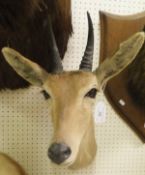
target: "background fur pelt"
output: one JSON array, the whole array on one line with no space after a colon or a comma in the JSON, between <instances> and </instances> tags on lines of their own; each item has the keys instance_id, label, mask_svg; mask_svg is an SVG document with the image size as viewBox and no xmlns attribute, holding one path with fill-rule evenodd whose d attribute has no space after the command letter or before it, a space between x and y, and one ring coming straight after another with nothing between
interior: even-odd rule
<instances>
[{"instance_id":1,"label":"background fur pelt","mask_svg":"<svg viewBox=\"0 0 145 175\"><path fill-rule=\"evenodd\" d=\"M128 72L128 88L129 92L134 100L135 103L139 105L144 109L145 105L145 42L140 52L137 56L137 57L129 67Z\"/></svg>"},{"instance_id":2,"label":"background fur pelt","mask_svg":"<svg viewBox=\"0 0 145 175\"><path fill-rule=\"evenodd\" d=\"M32 60L33 60L39 64L49 72L51 72L52 67L51 64L51 52L48 33L48 26L47 24L48 20L48 16L51 16L51 19L56 40L59 50L62 59L67 48L68 39L72 32L71 17L71 0L0 0L0 50L5 46L9 46L17 50L25 56ZM6 89L4 88L15 89L20 88L28 86L28 83L17 75L12 69L5 61L1 53L0 54L0 89Z\"/></svg>"}]
</instances>

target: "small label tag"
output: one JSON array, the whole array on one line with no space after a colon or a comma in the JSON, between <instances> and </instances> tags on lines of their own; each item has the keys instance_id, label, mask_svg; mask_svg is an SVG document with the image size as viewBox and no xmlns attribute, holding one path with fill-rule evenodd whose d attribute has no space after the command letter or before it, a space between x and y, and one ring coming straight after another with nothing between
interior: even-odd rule
<instances>
[{"instance_id":1,"label":"small label tag","mask_svg":"<svg viewBox=\"0 0 145 175\"><path fill-rule=\"evenodd\" d=\"M122 98L121 100L120 98L119 103L121 106L125 106L126 104L124 100Z\"/></svg>"},{"instance_id":2,"label":"small label tag","mask_svg":"<svg viewBox=\"0 0 145 175\"><path fill-rule=\"evenodd\" d=\"M104 123L106 120L106 105L103 101L99 101L96 105L94 111L94 117L96 124L100 123Z\"/></svg>"}]
</instances>

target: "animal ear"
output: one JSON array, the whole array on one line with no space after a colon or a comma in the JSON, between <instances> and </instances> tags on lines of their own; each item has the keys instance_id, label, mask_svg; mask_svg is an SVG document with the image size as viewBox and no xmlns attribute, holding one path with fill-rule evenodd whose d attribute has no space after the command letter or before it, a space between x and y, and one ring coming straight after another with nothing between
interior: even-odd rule
<instances>
[{"instance_id":1,"label":"animal ear","mask_svg":"<svg viewBox=\"0 0 145 175\"><path fill-rule=\"evenodd\" d=\"M96 74L99 85L99 88L104 88L106 84L108 81L109 80L118 74L125 68L134 60L142 46L144 44L145 36L144 32L138 32L132 36L127 40L121 43L118 51L109 59L107 59L96 69L95 74Z\"/></svg>"},{"instance_id":2,"label":"animal ear","mask_svg":"<svg viewBox=\"0 0 145 175\"><path fill-rule=\"evenodd\" d=\"M47 77L48 73L37 64L31 61L23 56L19 53L13 49L6 47L5 46L2 50L3 55L6 60L13 68L19 75L32 84L37 86L41 86L43 84Z\"/></svg>"}]
</instances>

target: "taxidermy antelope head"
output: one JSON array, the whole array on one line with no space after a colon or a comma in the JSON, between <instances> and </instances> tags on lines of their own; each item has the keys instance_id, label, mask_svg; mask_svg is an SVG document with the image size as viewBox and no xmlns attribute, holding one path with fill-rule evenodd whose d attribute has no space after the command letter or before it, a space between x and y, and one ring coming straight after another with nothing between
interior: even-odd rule
<instances>
[{"instance_id":1,"label":"taxidermy antelope head","mask_svg":"<svg viewBox=\"0 0 145 175\"><path fill-rule=\"evenodd\" d=\"M97 92L101 90L105 86L108 81L122 71L127 65L131 63L138 53L142 45L143 45L145 36L143 32L137 33L130 38L126 41L121 44L119 49L111 58L104 61L96 70L92 72L92 67L94 44L94 40L93 27L91 19L87 13L89 29L88 34L88 39L86 49L80 65L80 69L77 71L64 71L56 44L51 25L50 23L50 29L53 53L52 57L53 67L54 65L53 72L49 73L45 71L42 67L26 58L16 51L10 48L6 47L2 49L2 53L7 61L13 68L17 73L33 85L41 87L47 100L51 101L51 108L52 120L54 129L54 133L52 143L49 148L48 153L49 158L55 163L67 166L74 169L80 168L86 166L94 159L96 152L96 143L94 129L94 123L92 115L92 106L94 105Z\"/></svg>"}]
</instances>

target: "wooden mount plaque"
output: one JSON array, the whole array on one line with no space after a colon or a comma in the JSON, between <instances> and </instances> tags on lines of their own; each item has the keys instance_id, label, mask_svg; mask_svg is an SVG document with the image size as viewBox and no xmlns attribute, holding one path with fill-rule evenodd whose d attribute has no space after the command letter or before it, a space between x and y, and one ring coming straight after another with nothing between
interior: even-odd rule
<instances>
[{"instance_id":1,"label":"wooden mount plaque","mask_svg":"<svg viewBox=\"0 0 145 175\"><path fill-rule=\"evenodd\" d=\"M125 40L133 34L139 31L143 30L145 23L145 12L138 14L126 16L119 16L107 13L100 11L101 34L100 63L104 60L112 56L114 52L118 49L120 43ZM111 105L120 116L133 128L135 132L139 135L143 142L145 142L145 109L139 106L137 106L133 99L128 92L127 81L128 76L127 71L128 73L127 68L117 76L110 81L108 83L105 90L105 94L108 100Z\"/></svg>"}]
</instances>

